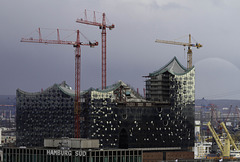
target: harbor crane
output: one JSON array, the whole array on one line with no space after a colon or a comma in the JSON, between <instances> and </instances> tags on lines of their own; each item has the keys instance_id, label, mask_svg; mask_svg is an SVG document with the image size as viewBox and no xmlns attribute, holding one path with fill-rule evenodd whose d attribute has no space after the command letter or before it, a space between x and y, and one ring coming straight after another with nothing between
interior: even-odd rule
<instances>
[{"instance_id":1,"label":"harbor crane","mask_svg":"<svg viewBox=\"0 0 240 162\"><path fill-rule=\"evenodd\" d=\"M75 138L80 138L80 111L81 107L80 98L80 85L81 59L81 51L80 46L88 46L93 47L98 45L98 42L90 43L92 42L86 43L84 43L80 42L80 32L79 30L75 31L77 32L77 37L76 41L69 41L61 40L60 38L59 29L57 29L57 40L52 40L42 39L42 36L40 28L38 28L38 33L39 37L38 39L28 38L23 38L22 37L21 42L38 43L51 44L55 44L72 45L75 49L75 92L74 111L74 122L75 128L74 132Z\"/></svg>"},{"instance_id":2,"label":"harbor crane","mask_svg":"<svg viewBox=\"0 0 240 162\"><path fill-rule=\"evenodd\" d=\"M80 23L89 25L98 26L102 31L101 35L102 39L102 89L106 89L106 29L109 28L110 30L114 28L115 28L115 26L114 24L108 25L106 23L106 15L104 12L102 15L102 22L97 22L96 19L96 15L94 10L93 15L93 21L89 21L87 18L87 12L85 8L85 19L81 18L76 20L77 23Z\"/></svg>"},{"instance_id":3,"label":"harbor crane","mask_svg":"<svg viewBox=\"0 0 240 162\"><path fill-rule=\"evenodd\" d=\"M224 123L225 122L220 123L220 124L225 131L225 132L227 135L227 137L225 139L224 146L222 143L219 137L211 124L211 122L208 122L207 125L213 136L218 146L222 153L222 157L225 159L231 159L234 157L230 157L230 143L231 143L235 150L239 150L238 149L235 143L226 127Z\"/></svg>"},{"instance_id":4,"label":"harbor crane","mask_svg":"<svg viewBox=\"0 0 240 162\"><path fill-rule=\"evenodd\" d=\"M172 44L175 45L187 46L188 47L187 58L187 67L188 69L192 67L192 52L191 47L196 47L197 49L201 47L202 47L202 45L198 43L195 43L195 44L191 42L191 34L189 34L189 41L188 43L180 42L172 41L162 40L156 39L155 42L158 43Z\"/></svg>"}]
</instances>

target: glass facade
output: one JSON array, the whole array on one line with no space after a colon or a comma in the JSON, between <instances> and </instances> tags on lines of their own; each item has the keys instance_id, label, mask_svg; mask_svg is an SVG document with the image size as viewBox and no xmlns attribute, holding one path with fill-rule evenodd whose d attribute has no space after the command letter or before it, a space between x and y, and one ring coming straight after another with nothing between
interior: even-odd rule
<instances>
[{"instance_id":1,"label":"glass facade","mask_svg":"<svg viewBox=\"0 0 240 162\"><path fill-rule=\"evenodd\" d=\"M18 89L16 94L17 98L16 109L16 142L17 146L29 146L27 147L35 146L43 146L44 138L52 138L67 137L71 138L74 137L74 96L70 95L60 89L65 86L56 84L51 87L41 92L33 93L25 92L19 89Z\"/></svg>"},{"instance_id":2,"label":"glass facade","mask_svg":"<svg viewBox=\"0 0 240 162\"><path fill-rule=\"evenodd\" d=\"M49 149L43 148L45 149L35 148L3 148L3 162L142 162L142 150L88 150L63 150Z\"/></svg>"},{"instance_id":3,"label":"glass facade","mask_svg":"<svg viewBox=\"0 0 240 162\"><path fill-rule=\"evenodd\" d=\"M162 114L165 119L165 126L166 125L172 124L171 128L177 128L170 132L175 134L181 147L192 146L194 145L194 119L195 97L195 69L194 67L187 69L181 65L175 56L170 62L160 69L154 72L149 74L149 79L146 80L146 96L147 100L153 101L161 103L168 103L170 104L169 108L165 109L166 113ZM171 117L171 120L166 120L169 117Z\"/></svg>"},{"instance_id":4,"label":"glass facade","mask_svg":"<svg viewBox=\"0 0 240 162\"><path fill-rule=\"evenodd\" d=\"M190 147L194 145L194 138L192 135L194 128L192 123L195 123L192 121L187 121L189 120L182 112L181 108L172 107L170 104L158 104L151 102L129 102L120 104L120 103L117 104L108 99L93 99L93 102L89 101L88 104L89 107L83 108L83 112L87 114L85 119L81 126L85 130L83 134L85 138L99 139L101 149L102 148L146 148L169 147ZM189 132L192 128L193 131Z\"/></svg>"},{"instance_id":5,"label":"glass facade","mask_svg":"<svg viewBox=\"0 0 240 162\"><path fill-rule=\"evenodd\" d=\"M94 89L92 88L81 94L81 115L80 132L82 138L99 139L100 148L153 148L166 147L185 148L194 146L194 119L195 71L194 67L190 69L185 69L175 58L161 69L149 75L150 79L146 80L147 100L142 97L132 88L128 85L120 81L108 87L104 90ZM17 116L16 120L17 126L17 146L27 146L31 147L42 146L44 138L53 138L68 137L72 138L74 134L74 91L61 85L55 85L41 92L37 93L27 93L17 89Z\"/></svg>"}]
</instances>

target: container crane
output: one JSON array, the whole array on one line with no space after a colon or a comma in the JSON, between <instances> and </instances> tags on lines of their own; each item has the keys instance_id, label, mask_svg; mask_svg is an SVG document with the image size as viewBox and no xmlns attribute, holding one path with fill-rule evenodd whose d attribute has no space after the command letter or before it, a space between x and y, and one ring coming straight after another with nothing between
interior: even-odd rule
<instances>
[{"instance_id":1,"label":"container crane","mask_svg":"<svg viewBox=\"0 0 240 162\"><path fill-rule=\"evenodd\" d=\"M90 25L97 26L102 30L101 36L102 38L102 89L106 89L106 29L109 28L110 30L114 28L115 28L115 26L114 24L110 25L107 25L106 22L106 15L104 12L102 15L102 24L101 22L97 22L96 19L95 11L93 12L94 16L93 17L93 21L89 21L87 18L87 12L85 9L85 19L77 19L76 22L79 23Z\"/></svg>"},{"instance_id":2,"label":"container crane","mask_svg":"<svg viewBox=\"0 0 240 162\"><path fill-rule=\"evenodd\" d=\"M230 142L234 148L235 150L239 150L238 149L236 145L229 132L227 128L226 127L225 123L223 122L220 124L225 131L226 135L227 133L227 137L230 141Z\"/></svg>"},{"instance_id":3,"label":"container crane","mask_svg":"<svg viewBox=\"0 0 240 162\"><path fill-rule=\"evenodd\" d=\"M218 146L222 153L222 157L225 159L233 159L233 157L230 157L230 143L231 143L235 150L239 150L238 149L234 141L228 131L223 121L220 125L224 128L222 129L224 129L226 134L227 134L227 138L225 140L224 146L222 143L219 137L211 124L211 122L208 122L207 125L213 136Z\"/></svg>"},{"instance_id":4,"label":"container crane","mask_svg":"<svg viewBox=\"0 0 240 162\"><path fill-rule=\"evenodd\" d=\"M156 39L155 42L158 43L163 43L168 44L179 45L186 46L188 47L187 58L187 67L188 69L192 67L192 52L191 47L196 47L197 49L201 47L202 47L202 45L198 43L195 44L191 43L191 34L189 34L189 41L188 43L180 42L172 41L162 40Z\"/></svg>"},{"instance_id":5,"label":"container crane","mask_svg":"<svg viewBox=\"0 0 240 162\"><path fill-rule=\"evenodd\" d=\"M80 110L81 106L80 99L80 75L81 69L80 71L81 65L81 51L80 46L88 46L93 47L98 45L98 42L90 43L92 42L87 43L84 43L80 42L80 32L81 31L77 30L77 37L76 41L69 41L61 40L60 38L59 29L57 29L57 40L50 40L42 39L41 31L39 27L38 30L39 37L38 39L28 38L22 38L21 41L22 42L36 43L55 44L72 45L75 49L75 96L74 107L74 111L75 133L74 131L75 138L80 138Z\"/></svg>"}]
</instances>

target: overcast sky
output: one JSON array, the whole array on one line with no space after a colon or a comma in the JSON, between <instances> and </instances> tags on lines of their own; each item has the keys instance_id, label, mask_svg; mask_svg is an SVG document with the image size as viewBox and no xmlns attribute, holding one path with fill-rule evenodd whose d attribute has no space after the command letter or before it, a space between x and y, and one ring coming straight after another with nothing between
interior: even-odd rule
<instances>
[{"instance_id":1,"label":"overcast sky","mask_svg":"<svg viewBox=\"0 0 240 162\"><path fill-rule=\"evenodd\" d=\"M107 18L107 23L113 24L117 27L112 30L107 30L107 85L111 85L119 80L123 81L136 89L139 88L140 94L145 86L144 78L142 77L162 67L175 56L185 66L187 66L187 51L182 46L178 46L155 43L155 39L170 40L175 40L183 42L189 41L187 36L190 32L193 37L193 41L203 44L203 48L197 49L193 48L193 64L196 69L196 98L217 99L240 99L240 55L239 51L240 33L240 22L239 18L240 12L240 0L202 0L198 1L194 0L0 0L0 93L2 95L15 94L17 88L30 92L39 92L41 88L45 89L54 84L66 81L70 86L74 88L74 47L65 45L49 45L34 43L20 43L21 37L36 37L36 31L32 34L38 27L56 29L78 29L90 40L95 40L101 42L101 32L97 27L76 23L76 19L84 16L84 9L88 10L88 19L92 21L91 11L97 11L97 20L101 21L101 13L105 11ZM97 88L101 86L101 45L93 49L88 47L82 47L81 91L92 87ZM61 37L75 41L76 34L68 38L68 31L60 31ZM42 30L43 35L49 40L52 36L46 37L53 31L49 30ZM85 41L82 36L80 40Z\"/></svg>"}]
</instances>

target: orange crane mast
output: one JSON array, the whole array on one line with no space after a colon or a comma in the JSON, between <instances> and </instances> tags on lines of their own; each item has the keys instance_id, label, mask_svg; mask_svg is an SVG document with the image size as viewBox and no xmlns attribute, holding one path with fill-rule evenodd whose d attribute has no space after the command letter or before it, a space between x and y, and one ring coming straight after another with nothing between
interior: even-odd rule
<instances>
[{"instance_id":1,"label":"orange crane mast","mask_svg":"<svg viewBox=\"0 0 240 162\"><path fill-rule=\"evenodd\" d=\"M96 21L96 19L95 10L93 13L93 21L89 21L87 18L87 12L85 9L85 17L84 21L81 17L81 19L77 19L76 22L89 25L98 26L101 30L102 28L102 34L101 32L102 40L102 89L106 89L106 29L109 28L110 30L114 28L115 26L114 24L110 25L107 25L106 22L106 15L104 12L102 15L102 23Z\"/></svg>"},{"instance_id":2,"label":"orange crane mast","mask_svg":"<svg viewBox=\"0 0 240 162\"><path fill-rule=\"evenodd\" d=\"M59 28L58 30L57 28L57 40L50 40L42 39L41 31L39 27L38 31L39 37L38 39L28 38L22 38L21 41L22 42L37 43L54 44L73 45L73 46L75 49L75 93L74 112L74 116L75 128L74 132L75 138L80 138L80 112L81 108L80 97L80 85L81 59L81 51L80 46L88 46L93 47L98 45L98 42L90 43L92 42L87 43L84 43L80 42L80 32L81 31L77 30L77 37L76 41L70 41L60 40Z\"/></svg>"}]
</instances>

